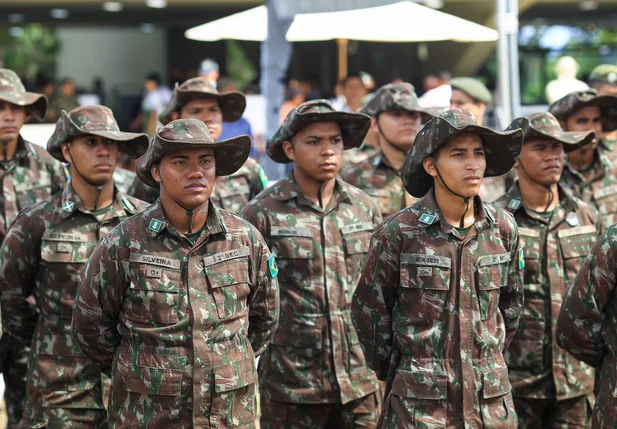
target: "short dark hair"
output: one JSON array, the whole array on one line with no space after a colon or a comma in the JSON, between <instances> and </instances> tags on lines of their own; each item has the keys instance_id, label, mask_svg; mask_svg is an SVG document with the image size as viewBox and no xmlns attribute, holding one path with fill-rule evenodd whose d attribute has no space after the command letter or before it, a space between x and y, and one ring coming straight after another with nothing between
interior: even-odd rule
<instances>
[{"instance_id":1,"label":"short dark hair","mask_svg":"<svg viewBox=\"0 0 617 429\"><path fill-rule=\"evenodd\" d=\"M362 78L359 74L355 73L353 74L348 74L341 82L344 87L350 79L359 79L364 86L364 81L363 83Z\"/></svg>"},{"instance_id":2,"label":"short dark hair","mask_svg":"<svg viewBox=\"0 0 617 429\"><path fill-rule=\"evenodd\" d=\"M162 84L161 83L161 75L156 72L152 72L148 74L147 73L146 80L150 80L154 82L158 85Z\"/></svg>"}]
</instances>

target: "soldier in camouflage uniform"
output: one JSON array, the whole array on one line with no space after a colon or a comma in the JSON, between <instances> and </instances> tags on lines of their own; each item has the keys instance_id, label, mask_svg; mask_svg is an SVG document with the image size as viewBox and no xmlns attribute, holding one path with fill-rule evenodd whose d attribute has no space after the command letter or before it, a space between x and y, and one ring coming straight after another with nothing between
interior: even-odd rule
<instances>
[{"instance_id":1,"label":"soldier in camouflage uniform","mask_svg":"<svg viewBox=\"0 0 617 429\"><path fill-rule=\"evenodd\" d=\"M593 142L580 149L567 154L567 161L561 179L562 185L577 197L597 208L603 217L606 225L611 225L617 221L617 160L611 160L606 150L601 143L600 138L605 132L617 129L617 97L606 95L600 97L594 89L572 92L551 105L549 110L559 121L563 129L567 131L595 131L596 137Z\"/></svg>"},{"instance_id":2,"label":"soldier in camouflage uniform","mask_svg":"<svg viewBox=\"0 0 617 429\"><path fill-rule=\"evenodd\" d=\"M146 154L137 161L137 174L142 181L153 188L160 187L160 200L109 233L94 251L84 270L73 314L73 334L81 349L106 373L111 373L112 383L108 422L110 428L254 428L256 384L255 357L263 353L275 332L279 312L277 275L278 269L260 233L249 223L213 204L210 198L216 177L230 175L242 167L251 152L250 137L244 136L215 142L203 121L189 119L173 121L157 131Z\"/></svg>"},{"instance_id":3,"label":"soldier in camouflage uniform","mask_svg":"<svg viewBox=\"0 0 617 429\"><path fill-rule=\"evenodd\" d=\"M19 426L25 428L43 427L54 428L78 427L83 428L105 428L105 413L100 370L82 354L71 336L70 321L79 278L79 271L100 238L124 219L144 208L146 204L115 191L112 177L119 150L135 157L140 155L147 149L148 139L145 134L132 134L120 132L111 111L104 106L78 107L69 113L63 112L48 143L47 149L53 158L70 163L73 174L70 183L65 186L64 191L21 212L11 228L0 250L0 294L4 322L11 334L28 343L32 340L32 349L28 361L27 398L25 411ZM12 309L26 307L30 301L40 315L35 329L25 315Z\"/></svg>"},{"instance_id":4,"label":"soldier in camouflage uniform","mask_svg":"<svg viewBox=\"0 0 617 429\"><path fill-rule=\"evenodd\" d=\"M393 214L417 201L406 192L401 181L400 171L407 153L412 146L415 138L424 120L432 117L434 110L421 108L417 102L417 98L414 87L408 83L391 83L381 87L376 91L375 96L365 107L364 112L375 118L374 128L378 133L379 144L380 150L356 165L345 169L341 174L341 178L350 184L359 188L375 199L383 216L387 217Z\"/></svg>"},{"instance_id":5,"label":"soldier in camouflage uniform","mask_svg":"<svg viewBox=\"0 0 617 429\"><path fill-rule=\"evenodd\" d=\"M523 302L522 270L524 266L523 252L514 218L507 212L482 202L478 195L483 178L504 174L514 165L522 145L522 130L500 133L477 125L472 113L462 110L446 111L429 121L419 134L402 170L402 179L408 193L422 200L384 221L374 232L363 272L352 301L352 317L369 366L388 384L379 428L516 428L517 422L504 354L516 331Z\"/></svg>"},{"instance_id":6,"label":"soldier in camouflage uniform","mask_svg":"<svg viewBox=\"0 0 617 429\"><path fill-rule=\"evenodd\" d=\"M342 169L346 169L352 167L371 156L377 153L379 146L379 131L375 132L376 118L371 116L371 126L368 131L361 146L357 148L351 148L344 151ZM361 107L357 112L370 115L368 109L370 109L370 102L374 99L375 95L373 92L365 96Z\"/></svg>"},{"instance_id":7,"label":"soldier in camouflage uniform","mask_svg":"<svg viewBox=\"0 0 617 429\"><path fill-rule=\"evenodd\" d=\"M579 361L556 345L555 329L563 298L580 267L582 260L605 227L597 210L571 195L559 183L564 161L564 154L590 143L594 137L594 132L563 132L556 118L549 113L543 112L516 119L507 130L523 128L525 141L519 160L515 166L520 180L495 204L513 213L519 229L519 235L524 246L525 266L524 277L525 299L518 329L505 357L513 390L514 401L521 429L568 428L585 428L589 426L590 410L587 397L593 395L594 372L591 367Z\"/></svg>"},{"instance_id":8,"label":"soldier in camouflage uniform","mask_svg":"<svg viewBox=\"0 0 617 429\"><path fill-rule=\"evenodd\" d=\"M44 149L23 139L20 135L21 126L28 120L42 120L46 115L47 100L44 95L27 92L18 76L12 70L0 69L0 175L1 179L0 206L0 243L5 239L8 230L22 209L48 198L54 193L61 190L66 179L62 164L53 159ZM16 424L22 415L25 392L27 368L26 364L30 345L21 338L15 338L4 329L0 345L0 367L6 387L5 396L9 424ZM22 307L11 308L11 311L20 311L29 325L33 327L36 322L36 313L23 303Z\"/></svg>"},{"instance_id":9,"label":"soldier in camouflage uniform","mask_svg":"<svg viewBox=\"0 0 617 429\"><path fill-rule=\"evenodd\" d=\"M599 95L610 95L617 96L617 65L611 64L602 64L595 67L590 73L588 82L590 87L597 90ZM617 131L612 131L610 132L606 132L602 137L602 145L609 152L609 156L613 161L617 156Z\"/></svg>"},{"instance_id":10,"label":"soldier in camouflage uniform","mask_svg":"<svg viewBox=\"0 0 617 429\"><path fill-rule=\"evenodd\" d=\"M204 77L198 77L189 80L174 89L173 97L167 107L159 116L159 121L164 125L173 120L190 118L200 120L206 124L212 137L217 141L222 133L223 122L233 122L241 118L246 106L246 100L243 94L236 91L221 93ZM267 184L267 179L261 166L253 158L248 158L243 166L231 175L217 178L214 190L210 198L214 204L237 215L245 205L265 188ZM158 198L158 191L150 189L136 181L134 195L139 198L144 194L150 203Z\"/></svg>"},{"instance_id":11,"label":"soldier in camouflage uniform","mask_svg":"<svg viewBox=\"0 0 617 429\"><path fill-rule=\"evenodd\" d=\"M270 347L262 358L259 369L262 416L261 429L375 428L378 416L377 395L378 384L374 372L367 367L350 315L351 298L368 250L370 234L381 221L379 209L369 196L338 178L344 150L360 146L370 124L370 118L361 114L336 112L327 100L314 100L302 104L291 112L267 145L267 153L275 161L281 163L294 162L294 171L249 203L242 215L261 232L280 265L281 309L280 323Z\"/></svg>"}]
</instances>

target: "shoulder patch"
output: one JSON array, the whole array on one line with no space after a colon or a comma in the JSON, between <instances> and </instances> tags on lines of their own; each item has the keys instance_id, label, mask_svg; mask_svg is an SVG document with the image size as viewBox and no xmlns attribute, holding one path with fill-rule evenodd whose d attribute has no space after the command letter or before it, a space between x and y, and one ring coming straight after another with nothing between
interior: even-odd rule
<instances>
[{"instance_id":1,"label":"shoulder patch","mask_svg":"<svg viewBox=\"0 0 617 429\"><path fill-rule=\"evenodd\" d=\"M425 213L423 214L422 214L418 221L427 225L431 225L435 222L436 218L435 214Z\"/></svg>"},{"instance_id":2,"label":"shoulder patch","mask_svg":"<svg viewBox=\"0 0 617 429\"><path fill-rule=\"evenodd\" d=\"M271 255L269 259L268 260L268 265L270 273L270 275L273 279L277 277L279 271L274 255Z\"/></svg>"},{"instance_id":3,"label":"shoulder patch","mask_svg":"<svg viewBox=\"0 0 617 429\"><path fill-rule=\"evenodd\" d=\"M521 200L519 199L511 199L508 204L508 208L513 210L517 210L520 206L521 204Z\"/></svg>"},{"instance_id":4,"label":"shoulder patch","mask_svg":"<svg viewBox=\"0 0 617 429\"><path fill-rule=\"evenodd\" d=\"M158 232L157 233L161 230L163 224L162 221L159 220L155 218L152 218L148 227L148 229L154 232Z\"/></svg>"},{"instance_id":5,"label":"shoulder patch","mask_svg":"<svg viewBox=\"0 0 617 429\"><path fill-rule=\"evenodd\" d=\"M525 267L525 266L524 248L520 246L519 250L518 261L519 259L519 270L523 270Z\"/></svg>"},{"instance_id":6,"label":"shoulder patch","mask_svg":"<svg viewBox=\"0 0 617 429\"><path fill-rule=\"evenodd\" d=\"M74 202L70 201L66 201L63 207L63 211L70 212L72 212L74 208Z\"/></svg>"},{"instance_id":7,"label":"shoulder patch","mask_svg":"<svg viewBox=\"0 0 617 429\"><path fill-rule=\"evenodd\" d=\"M264 168L260 168L259 175L260 180L262 185L264 189L267 188L268 180L268 179L263 169Z\"/></svg>"}]
</instances>

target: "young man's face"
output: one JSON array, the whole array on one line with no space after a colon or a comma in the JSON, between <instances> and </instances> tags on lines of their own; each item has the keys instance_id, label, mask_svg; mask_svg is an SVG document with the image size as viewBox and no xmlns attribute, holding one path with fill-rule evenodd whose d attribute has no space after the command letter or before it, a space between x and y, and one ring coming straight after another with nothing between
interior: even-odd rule
<instances>
[{"instance_id":1,"label":"young man's face","mask_svg":"<svg viewBox=\"0 0 617 429\"><path fill-rule=\"evenodd\" d=\"M118 148L118 143L100 136L87 135L77 137L62 145L62 152L67 162L71 164L73 170L77 170L87 181L93 184L102 186L110 181L116 168L119 153ZM76 176L75 171L73 176Z\"/></svg>"},{"instance_id":2,"label":"young man's face","mask_svg":"<svg viewBox=\"0 0 617 429\"><path fill-rule=\"evenodd\" d=\"M333 179L338 173L342 164L344 145L340 125L336 122L317 122L309 125L300 131L292 137L293 143L284 141L283 148L286 154L295 164L294 168L300 171L304 176L316 181L321 182L327 181Z\"/></svg>"},{"instance_id":3,"label":"young man's face","mask_svg":"<svg viewBox=\"0 0 617 429\"><path fill-rule=\"evenodd\" d=\"M9 143L18 139L20 131L26 119L26 112L25 108L8 102L0 101L0 142L5 143Z\"/></svg>"},{"instance_id":4,"label":"young man's face","mask_svg":"<svg viewBox=\"0 0 617 429\"><path fill-rule=\"evenodd\" d=\"M474 114L474 115L478 121L482 121L484 115L486 110L486 103L478 102L466 93L458 89L453 88L450 103L450 110L458 109L462 109L467 110Z\"/></svg>"},{"instance_id":5,"label":"young man's face","mask_svg":"<svg viewBox=\"0 0 617 429\"><path fill-rule=\"evenodd\" d=\"M580 165L588 165L592 163L598 143L599 136L602 136L602 113L600 107L596 106L586 106L572 113L567 119L564 128L568 131L595 131L596 137L591 143L578 150L568 153L568 162L576 168Z\"/></svg>"},{"instance_id":6,"label":"young man's face","mask_svg":"<svg viewBox=\"0 0 617 429\"><path fill-rule=\"evenodd\" d=\"M214 140L218 140L222 132L223 116L218 101L213 98L193 99L183 106L179 116L177 112L172 113L172 120L183 119L194 119L199 120L206 124L210 133Z\"/></svg>"},{"instance_id":7,"label":"young man's face","mask_svg":"<svg viewBox=\"0 0 617 429\"><path fill-rule=\"evenodd\" d=\"M368 92L364 85L362 81L359 77L351 77L346 80L343 86L343 93L347 100L348 104L361 103L363 97L367 95Z\"/></svg>"},{"instance_id":8,"label":"young man's face","mask_svg":"<svg viewBox=\"0 0 617 429\"><path fill-rule=\"evenodd\" d=\"M519 160L515 165L519 177L526 176L534 182L538 183L546 187L551 186L559 182L562 173L564 162L564 154L563 145L558 141L547 139L533 139L525 142L522 148L520 155Z\"/></svg>"},{"instance_id":9,"label":"young man's face","mask_svg":"<svg viewBox=\"0 0 617 429\"><path fill-rule=\"evenodd\" d=\"M211 197L216 177L216 173L214 152L212 148L186 148L166 155L160 160L159 165L152 166L152 176L160 184L161 194L165 194L179 205L188 209L194 209L205 203Z\"/></svg>"},{"instance_id":10,"label":"young man's face","mask_svg":"<svg viewBox=\"0 0 617 429\"><path fill-rule=\"evenodd\" d=\"M446 145L439 149L438 153L433 155L434 165L428 157L424 162L424 169L435 179L435 186L447 190L439 178L438 170L443 180L453 192L464 197L473 197L479 194L486 167L485 150L481 139L477 134L469 133L453 137Z\"/></svg>"},{"instance_id":11,"label":"young man's face","mask_svg":"<svg viewBox=\"0 0 617 429\"><path fill-rule=\"evenodd\" d=\"M379 133L380 128L386 140L399 150L405 152L409 151L413 144L416 136L422 127L421 116L419 112L411 112L404 110L399 111L385 112L380 113L372 127L374 132Z\"/></svg>"}]
</instances>

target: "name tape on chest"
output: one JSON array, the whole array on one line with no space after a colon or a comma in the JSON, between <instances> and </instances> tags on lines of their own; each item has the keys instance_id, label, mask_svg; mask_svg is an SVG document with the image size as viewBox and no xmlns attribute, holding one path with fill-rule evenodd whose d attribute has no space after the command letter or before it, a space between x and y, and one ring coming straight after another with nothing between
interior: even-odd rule
<instances>
[{"instance_id":1,"label":"name tape on chest","mask_svg":"<svg viewBox=\"0 0 617 429\"><path fill-rule=\"evenodd\" d=\"M501 253L503 254L489 255L481 256L478 260L478 266L485 266L499 264L509 262L511 261L511 255L508 253Z\"/></svg>"},{"instance_id":2,"label":"name tape on chest","mask_svg":"<svg viewBox=\"0 0 617 429\"><path fill-rule=\"evenodd\" d=\"M535 238L539 238L540 236L540 232L536 230L529 228L519 227L518 231L520 236L530 237Z\"/></svg>"},{"instance_id":3,"label":"name tape on chest","mask_svg":"<svg viewBox=\"0 0 617 429\"><path fill-rule=\"evenodd\" d=\"M305 237L312 238L313 236L312 231L308 228L300 228L278 227L271 227L271 237L278 236L286 236L301 237Z\"/></svg>"},{"instance_id":4,"label":"name tape on chest","mask_svg":"<svg viewBox=\"0 0 617 429\"><path fill-rule=\"evenodd\" d=\"M368 222L363 222L365 223L358 223L344 226L340 229L343 235L364 231L371 231L375 228L373 224Z\"/></svg>"},{"instance_id":5,"label":"name tape on chest","mask_svg":"<svg viewBox=\"0 0 617 429\"><path fill-rule=\"evenodd\" d=\"M559 238L565 238L573 236L592 233L596 233L596 227L593 225L587 225L585 226L565 229L559 230L557 234Z\"/></svg>"},{"instance_id":6,"label":"name tape on chest","mask_svg":"<svg viewBox=\"0 0 617 429\"><path fill-rule=\"evenodd\" d=\"M222 262L230 260L250 256L250 250L248 246L246 246L241 248L229 250L212 255L204 257L204 266L210 266Z\"/></svg>"},{"instance_id":7,"label":"name tape on chest","mask_svg":"<svg viewBox=\"0 0 617 429\"><path fill-rule=\"evenodd\" d=\"M180 260L151 255L147 255L136 253L130 253L130 262L146 264L159 266L167 268L176 269L180 269Z\"/></svg>"},{"instance_id":8,"label":"name tape on chest","mask_svg":"<svg viewBox=\"0 0 617 429\"><path fill-rule=\"evenodd\" d=\"M48 241L74 242L79 243L87 241L84 235L79 233L63 233L59 232L45 231L43 235L42 239Z\"/></svg>"},{"instance_id":9,"label":"name tape on chest","mask_svg":"<svg viewBox=\"0 0 617 429\"><path fill-rule=\"evenodd\" d=\"M452 263L451 258L442 256L421 254L403 253L401 256L401 262L407 264L429 266L435 266L445 268L451 268Z\"/></svg>"}]
</instances>

